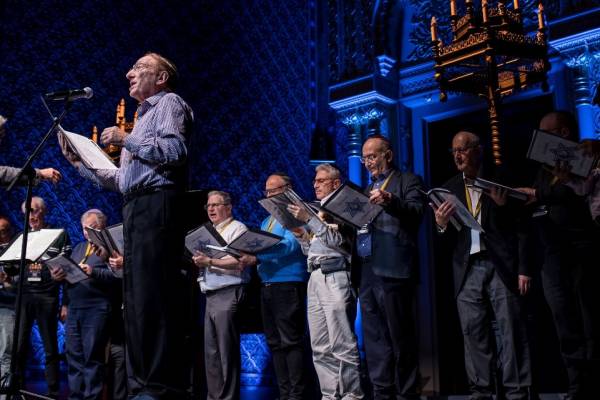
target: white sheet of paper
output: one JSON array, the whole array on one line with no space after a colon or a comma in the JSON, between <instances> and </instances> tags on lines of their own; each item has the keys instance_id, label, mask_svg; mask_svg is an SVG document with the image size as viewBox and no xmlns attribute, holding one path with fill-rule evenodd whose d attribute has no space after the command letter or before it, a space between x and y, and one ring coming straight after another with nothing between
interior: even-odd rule
<instances>
[{"instance_id":1,"label":"white sheet of paper","mask_svg":"<svg viewBox=\"0 0 600 400\"><path fill-rule=\"evenodd\" d=\"M41 230L28 233L27 248L26 259L32 262L37 261L47 250L50 246L62 233L64 229L41 229ZM6 250L0 257L0 262L13 262L21 260L21 250L23 239L23 234L21 233Z\"/></svg>"},{"instance_id":2,"label":"white sheet of paper","mask_svg":"<svg viewBox=\"0 0 600 400\"><path fill-rule=\"evenodd\" d=\"M118 169L105 152L92 140L82 135L66 131L61 127L59 125L59 129L63 135L64 134L72 148L73 151L79 156L86 167L93 170L100 169Z\"/></svg>"}]
</instances>

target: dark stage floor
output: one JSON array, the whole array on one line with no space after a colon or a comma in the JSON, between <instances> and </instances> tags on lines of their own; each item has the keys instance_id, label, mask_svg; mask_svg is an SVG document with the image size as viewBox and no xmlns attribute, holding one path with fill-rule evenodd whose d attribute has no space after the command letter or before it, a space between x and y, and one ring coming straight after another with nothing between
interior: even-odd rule
<instances>
[{"instance_id":1,"label":"dark stage floor","mask_svg":"<svg viewBox=\"0 0 600 400\"><path fill-rule=\"evenodd\" d=\"M273 400L277 398L274 389L269 387L261 387L257 388L241 387L241 400ZM38 380L27 383L27 390L37 393L45 393L46 387L44 380ZM468 395L454 395L452 396L422 396L421 400L468 400ZM540 394L540 400L562 400L564 396L563 394ZM67 399L68 393L66 382L64 382L61 388L61 399Z\"/></svg>"}]
</instances>

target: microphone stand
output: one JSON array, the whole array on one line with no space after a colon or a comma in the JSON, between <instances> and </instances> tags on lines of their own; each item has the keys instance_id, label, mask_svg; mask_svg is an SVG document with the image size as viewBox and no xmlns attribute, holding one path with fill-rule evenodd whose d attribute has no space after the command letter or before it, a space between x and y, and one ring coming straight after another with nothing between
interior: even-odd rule
<instances>
[{"instance_id":1,"label":"microphone stand","mask_svg":"<svg viewBox=\"0 0 600 400\"><path fill-rule=\"evenodd\" d=\"M53 123L48 131L31 154L21 169L19 173L6 189L10 192L16 184L21 180L23 176L27 176L27 193L25 205L24 227L22 237L22 242L21 255L19 269L19 281L17 287L17 294L15 308L15 322L13 332L13 340L11 352L11 357L10 370L2 378L2 386L0 389L0 393L6 394L8 400L17 399L25 399L25 394L29 397L46 400L52 400L52 398L22 390L19 386L23 377L18 374L24 374L24 371L17 371L18 344L19 342L22 305L23 287L26 277L27 260L26 259L29 228L29 218L31 210L32 193L35 176L35 171L31 166L33 161L41 151L44 145L49 138L55 131L69 110L72 104L72 99L67 97L62 113L57 117L53 116ZM42 95L42 101L49 112L50 112L47 105ZM24 340L29 340L29 338L24 338Z\"/></svg>"}]
</instances>

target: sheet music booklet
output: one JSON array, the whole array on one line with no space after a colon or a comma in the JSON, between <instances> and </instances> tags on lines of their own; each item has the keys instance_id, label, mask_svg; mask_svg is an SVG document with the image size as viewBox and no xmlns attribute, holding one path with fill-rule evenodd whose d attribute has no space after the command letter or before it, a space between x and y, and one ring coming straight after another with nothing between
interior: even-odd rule
<instances>
[{"instance_id":1,"label":"sheet music booklet","mask_svg":"<svg viewBox=\"0 0 600 400\"><path fill-rule=\"evenodd\" d=\"M64 229L43 229L36 231L28 232L26 260L33 263L39 260L48 249L53 242L57 240L59 236L63 233ZM20 261L21 257L21 251L23 234L21 232L17 237L4 252L0 257L0 262L8 262L12 263Z\"/></svg>"},{"instance_id":2,"label":"sheet music booklet","mask_svg":"<svg viewBox=\"0 0 600 400\"><path fill-rule=\"evenodd\" d=\"M89 276L85 273L81 267L70 258L63 255L58 256L45 261L46 263L51 270L54 270L60 268L66 273L66 281L72 284L74 284L89 278Z\"/></svg>"},{"instance_id":3,"label":"sheet music booklet","mask_svg":"<svg viewBox=\"0 0 600 400\"><path fill-rule=\"evenodd\" d=\"M210 222L208 222L191 231L186 235L185 244L186 249L190 254L190 256L194 256L197 250L212 258L222 258L228 254L222 251L218 251L208 247L208 245L219 247L227 246L226 242L217 231Z\"/></svg>"},{"instance_id":4,"label":"sheet music booklet","mask_svg":"<svg viewBox=\"0 0 600 400\"><path fill-rule=\"evenodd\" d=\"M273 246L281 241L282 237L262 230L249 228L249 229L240 235L227 245L221 246L207 245L206 247L213 250L226 253L237 258L241 256L241 252L252 254L256 254Z\"/></svg>"},{"instance_id":5,"label":"sheet music booklet","mask_svg":"<svg viewBox=\"0 0 600 400\"><path fill-rule=\"evenodd\" d=\"M67 140L72 151L77 154L83 163L87 168L92 170L103 169L117 169L117 167L106 153L92 140L82 135L64 130L61 126L57 127Z\"/></svg>"},{"instance_id":6,"label":"sheet music booklet","mask_svg":"<svg viewBox=\"0 0 600 400\"><path fill-rule=\"evenodd\" d=\"M123 224L121 223L106 228L102 230L86 227L85 228L89 238L90 242L99 247L106 249L112 256L113 250L122 255L123 255L124 251Z\"/></svg>"},{"instance_id":7,"label":"sheet music booklet","mask_svg":"<svg viewBox=\"0 0 600 400\"><path fill-rule=\"evenodd\" d=\"M527 201L528 197L526 194L519 191L510 187L499 184L495 182L490 181L480 178L476 178L473 182L473 186L481 189L488 192L494 187L503 189L507 191L507 196L509 196L523 201Z\"/></svg>"},{"instance_id":8,"label":"sheet music booklet","mask_svg":"<svg viewBox=\"0 0 600 400\"><path fill-rule=\"evenodd\" d=\"M316 217L318 211L314 209L312 205L304 201L291 189L287 189L285 192L266 198L259 200L259 202L284 228L289 230L305 226L305 222L296 219L287 209L287 205L294 204L302 207L312 216Z\"/></svg>"},{"instance_id":9,"label":"sheet music booklet","mask_svg":"<svg viewBox=\"0 0 600 400\"><path fill-rule=\"evenodd\" d=\"M347 182L342 185L323 203L322 207L326 212L348 224L349 224L359 229L370 223L383 211L383 207L373 204L369 202L369 197L363 193L362 189L351 182Z\"/></svg>"},{"instance_id":10,"label":"sheet music booklet","mask_svg":"<svg viewBox=\"0 0 600 400\"><path fill-rule=\"evenodd\" d=\"M463 226L481 232L485 232L481 226L460 200L450 191L444 188L433 188L426 192L419 190L423 195L427 196L436 207L439 207L443 202L447 200L455 206L455 213L450 217L450 221L455 228L459 231L461 230Z\"/></svg>"},{"instance_id":11,"label":"sheet music booklet","mask_svg":"<svg viewBox=\"0 0 600 400\"><path fill-rule=\"evenodd\" d=\"M584 155L583 150L578 147L578 143L565 139L548 132L541 130L535 130L526 157L549 166L554 167L558 161L567 162L571 168L570 173L584 178L588 176L594 165L595 160L592 156Z\"/></svg>"}]
</instances>

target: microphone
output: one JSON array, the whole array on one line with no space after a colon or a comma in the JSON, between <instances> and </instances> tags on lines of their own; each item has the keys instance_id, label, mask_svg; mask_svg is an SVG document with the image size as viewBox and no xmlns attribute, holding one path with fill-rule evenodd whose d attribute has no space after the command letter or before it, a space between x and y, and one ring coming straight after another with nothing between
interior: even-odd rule
<instances>
[{"instance_id":1,"label":"microphone","mask_svg":"<svg viewBox=\"0 0 600 400\"><path fill-rule=\"evenodd\" d=\"M49 100L53 100L57 101L64 100L76 100L81 98L90 99L93 95L93 91L90 87L86 87L82 89L65 90L65 91L50 92L45 94L45 98Z\"/></svg>"}]
</instances>

